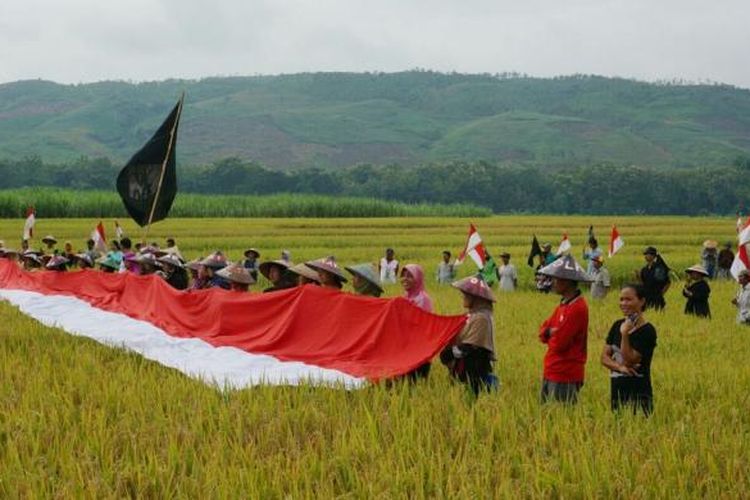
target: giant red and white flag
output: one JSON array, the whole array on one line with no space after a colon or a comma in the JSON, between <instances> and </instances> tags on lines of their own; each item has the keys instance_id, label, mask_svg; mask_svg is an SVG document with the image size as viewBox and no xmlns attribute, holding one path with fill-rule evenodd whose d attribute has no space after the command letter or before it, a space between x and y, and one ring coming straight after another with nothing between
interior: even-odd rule
<instances>
[{"instance_id":1,"label":"giant red and white flag","mask_svg":"<svg viewBox=\"0 0 750 500\"><path fill-rule=\"evenodd\" d=\"M91 238L94 242L94 248L98 251L102 253L107 252L107 247L104 226L101 220L92 232Z\"/></svg>"},{"instance_id":2,"label":"giant red and white flag","mask_svg":"<svg viewBox=\"0 0 750 500\"><path fill-rule=\"evenodd\" d=\"M610 258L616 254L624 245L624 241L621 237L616 227L617 226L612 226L612 230L610 235L610 239L608 255Z\"/></svg>"},{"instance_id":3,"label":"giant red and white flag","mask_svg":"<svg viewBox=\"0 0 750 500\"><path fill-rule=\"evenodd\" d=\"M442 316L425 312L402 297L384 299L358 296L316 286L303 286L271 293L241 293L218 289L177 291L158 276L137 276L131 273L107 274L91 270L69 273L47 271L25 272L10 260L0 259L0 297L18 306L25 314L75 335L85 336L114 347L122 347L217 386L238 388L260 384L293 385L307 383L356 388L366 383L405 374L435 357L455 336L466 322L466 315Z\"/></svg>"},{"instance_id":4,"label":"giant red and white flag","mask_svg":"<svg viewBox=\"0 0 750 500\"><path fill-rule=\"evenodd\" d=\"M473 224L470 224L469 232L467 238L466 244L464 249L458 257L455 262L457 265L462 263L465 259L467 255L474 261L479 269L483 269L487 258L482 239L478 232Z\"/></svg>"},{"instance_id":5,"label":"giant red and white flag","mask_svg":"<svg viewBox=\"0 0 750 500\"><path fill-rule=\"evenodd\" d=\"M567 233L564 233L560 244L558 248L557 253L558 256L563 255L570 251L572 247L572 246Z\"/></svg>"},{"instance_id":6,"label":"giant red and white flag","mask_svg":"<svg viewBox=\"0 0 750 500\"><path fill-rule=\"evenodd\" d=\"M23 240L30 240L33 236L33 230L35 223L35 211L34 207L30 206L27 210L23 233Z\"/></svg>"}]
</instances>

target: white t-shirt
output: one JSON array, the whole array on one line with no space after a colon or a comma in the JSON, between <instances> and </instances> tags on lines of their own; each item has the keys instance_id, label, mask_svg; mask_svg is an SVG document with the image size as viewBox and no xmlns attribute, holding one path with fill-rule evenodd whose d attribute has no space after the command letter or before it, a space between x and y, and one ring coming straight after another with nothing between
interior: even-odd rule
<instances>
[{"instance_id":1,"label":"white t-shirt","mask_svg":"<svg viewBox=\"0 0 750 500\"><path fill-rule=\"evenodd\" d=\"M398 267L399 263L396 259L389 261L384 257L380 261L380 281L383 283L395 284L397 281L396 271Z\"/></svg>"},{"instance_id":2,"label":"white t-shirt","mask_svg":"<svg viewBox=\"0 0 750 500\"><path fill-rule=\"evenodd\" d=\"M500 289L506 291L515 291L515 280L517 280L517 272L515 267L512 263L507 265L502 265L499 267L500 285Z\"/></svg>"}]
</instances>

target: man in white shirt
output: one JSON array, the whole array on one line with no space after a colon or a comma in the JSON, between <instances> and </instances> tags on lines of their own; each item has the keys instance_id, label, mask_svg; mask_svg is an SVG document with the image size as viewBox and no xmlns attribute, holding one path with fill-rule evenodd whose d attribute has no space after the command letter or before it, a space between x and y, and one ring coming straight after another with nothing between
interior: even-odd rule
<instances>
[{"instance_id":1,"label":"man in white shirt","mask_svg":"<svg viewBox=\"0 0 750 500\"><path fill-rule=\"evenodd\" d=\"M380 280L382 284L393 284L397 283L399 263L395 258L395 252L391 247L386 250L386 256L381 259L379 264Z\"/></svg>"},{"instance_id":2,"label":"man in white shirt","mask_svg":"<svg viewBox=\"0 0 750 500\"><path fill-rule=\"evenodd\" d=\"M517 286L517 271L514 265L509 263L511 256L508 252L500 254L503 264L499 267L498 271L500 278L499 286L501 290L510 292L515 290Z\"/></svg>"},{"instance_id":3,"label":"man in white shirt","mask_svg":"<svg viewBox=\"0 0 750 500\"><path fill-rule=\"evenodd\" d=\"M593 271L592 275L593 281L591 285L591 293L592 299L604 299L608 293L611 283L609 272L603 264L604 263L602 255L591 257L591 263L593 266Z\"/></svg>"},{"instance_id":4,"label":"man in white shirt","mask_svg":"<svg viewBox=\"0 0 750 500\"><path fill-rule=\"evenodd\" d=\"M739 324L750 325L750 271L746 270L739 271L738 280L740 285L740 289L736 297L731 302L738 308L737 321Z\"/></svg>"},{"instance_id":5,"label":"man in white shirt","mask_svg":"<svg viewBox=\"0 0 750 500\"><path fill-rule=\"evenodd\" d=\"M443 284L451 284L455 279L456 274L455 265L450 262L451 256L451 252L445 249L442 254L443 260L439 264L437 270L437 282Z\"/></svg>"}]
</instances>

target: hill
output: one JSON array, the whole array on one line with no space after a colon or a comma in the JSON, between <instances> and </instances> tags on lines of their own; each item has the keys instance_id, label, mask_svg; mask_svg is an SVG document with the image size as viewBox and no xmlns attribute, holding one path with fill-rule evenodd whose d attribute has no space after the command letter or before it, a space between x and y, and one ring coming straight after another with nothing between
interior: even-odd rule
<instances>
[{"instance_id":1,"label":"hill","mask_svg":"<svg viewBox=\"0 0 750 500\"><path fill-rule=\"evenodd\" d=\"M405 164L452 160L502 162L559 166L612 162L664 168L675 167L727 165L740 156L750 156L750 90L717 85L667 85L591 76L579 76L544 79L514 76L466 75L416 71L390 74L319 73L273 76L210 78L197 81L174 80L134 84L122 82L64 85L43 81L23 81L0 85L0 159L38 155L47 161L69 161L80 156L105 156L122 163L147 139L167 113L183 89L187 94L178 150L181 162L195 165L233 156L278 168L396 163Z\"/></svg>"}]
</instances>

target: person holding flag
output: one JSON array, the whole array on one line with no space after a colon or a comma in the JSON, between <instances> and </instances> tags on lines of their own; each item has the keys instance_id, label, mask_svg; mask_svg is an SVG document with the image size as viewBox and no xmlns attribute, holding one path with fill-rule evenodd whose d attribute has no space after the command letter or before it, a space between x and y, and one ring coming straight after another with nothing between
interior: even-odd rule
<instances>
[{"instance_id":1,"label":"person holding flag","mask_svg":"<svg viewBox=\"0 0 750 500\"><path fill-rule=\"evenodd\" d=\"M480 274L485 282L488 286L493 287L497 283L500 278L500 275L498 267L492 256L485 249L485 259L484 266L480 270Z\"/></svg>"},{"instance_id":2,"label":"person holding flag","mask_svg":"<svg viewBox=\"0 0 750 500\"><path fill-rule=\"evenodd\" d=\"M598 241L595 237L593 231L593 226L590 226L588 233L588 239L587 244L589 248L583 250L583 259L588 262L587 273L591 275L594 273L595 266L594 262L594 258L603 256L603 251L599 248Z\"/></svg>"},{"instance_id":3,"label":"person holding flag","mask_svg":"<svg viewBox=\"0 0 750 500\"><path fill-rule=\"evenodd\" d=\"M616 226L612 226L612 232L611 230L609 249L608 253L608 257L611 258L624 246L624 242L619 233Z\"/></svg>"}]
</instances>

